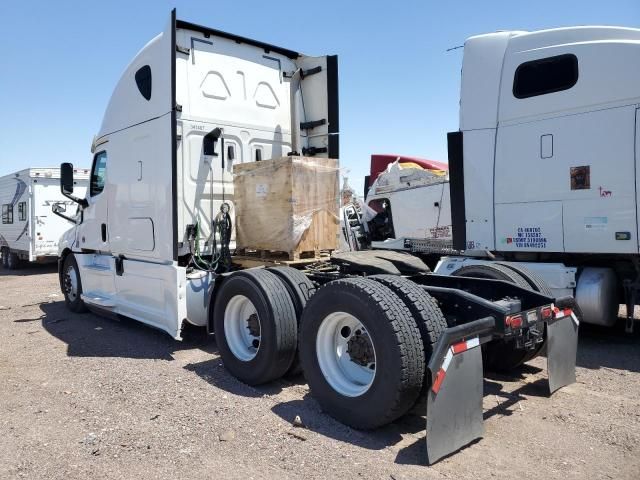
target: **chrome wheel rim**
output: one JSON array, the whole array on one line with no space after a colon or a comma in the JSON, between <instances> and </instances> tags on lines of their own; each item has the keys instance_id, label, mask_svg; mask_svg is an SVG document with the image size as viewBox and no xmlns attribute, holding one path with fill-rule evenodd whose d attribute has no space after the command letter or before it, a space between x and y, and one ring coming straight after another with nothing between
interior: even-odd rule
<instances>
[{"instance_id":1,"label":"chrome wheel rim","mask_svg":"<svg viewBox=\"0 0 640 480\"><path fill-rule=\"evenodd\" d=\"M257 354L260 348L261 332L261 327L260 320L255 307L249 298L243 295L236 295L230 299L226 306L224 313L224 333L227 344L233 355L240 360L246 362L252 360Z\"/></svg>"},{"instance_id":2,"label":"chrome wheel rim","mask_svg":"<svg viewBox=\"0 0 640 480\"><path fill-rule=\"evenodd\" d=\"M64 276L64 285L65 293L70 301L75 301L78 297L78 277L75 269L70 264L65 271Z\"/></svg>"},{"instance_id":3,"label":"chrome wheel rim","mask_svg":"<svg viewBox=\"0 0 640 480\"><path fill-rule=\"evenodd\" d=\"M374 345L364 325L354 316L345 312L334 312L323 319L318 330L316 341L316 354L320 368L325 379L333 389L342 395L350 397L357 397L368 391L376 377L376 354Z\"/></svg>"}]
</instances>

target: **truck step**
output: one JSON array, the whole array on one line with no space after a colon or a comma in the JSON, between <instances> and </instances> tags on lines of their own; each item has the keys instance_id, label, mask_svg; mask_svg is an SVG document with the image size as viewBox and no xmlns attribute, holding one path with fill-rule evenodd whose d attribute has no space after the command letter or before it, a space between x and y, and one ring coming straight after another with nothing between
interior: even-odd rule
<instances>
[{"instance_id":1,"label":"truck step","mask_svg":"<svg viewBox=\"0 0 640 480\"><path fill-rule=\"evenodd\" d=\"M95 292L88 292L81 295L82 300L89 305L104 308L115 308L115 301L111 298L100 294Z\"/></svg>"}]
</instances>

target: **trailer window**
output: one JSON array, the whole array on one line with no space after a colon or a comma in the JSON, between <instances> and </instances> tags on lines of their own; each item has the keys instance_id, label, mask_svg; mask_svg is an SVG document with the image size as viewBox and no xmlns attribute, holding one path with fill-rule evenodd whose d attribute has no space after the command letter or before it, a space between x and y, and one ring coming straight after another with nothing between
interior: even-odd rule
<instances>
[{"instance_id":1,"label":"trailer window","mask_svg":"<svg viewBox=\"0 0 640 480\"><path fill-rule=\"evenodd\" d=\"M566 90L571 88L577 83L578 77L578 61L576 56L572 54L566 54L527 62L520 64L514 73L513 94L516 98L522 99Z\"/></svg>"},{"instance_id":2,"label":"trailer window","mask_svg":"<svg viewBox=\"0 0 640 480\"><path fill-rule=\"evenodd\" d=\"M19 202L18 207L19 221L25 221L27 218L27 203L25 202Z\"/></svg>"},{"instance_id":3,"label":"trailer window","mask_svg":"<svg viewBox=\"0 0 640 480\"><path fill-rule=\"evenodd\" d=\"M103 151L96 154L93 165L91 174L90 187L90 196L95 196L102 192L104 188L106 168L107 155L105 151Z\"/></svg>"},{"instance_id":4,"label":"trailer window","mask_svg":"<svg viewBox=\"0 0 640 480\"><path fill-rule=\"evenodd\" d=\"M13 224L13 205L11 204L5 204L3 205L2 206L2 223L5 224Z\"/></svg>"}]
</instances>

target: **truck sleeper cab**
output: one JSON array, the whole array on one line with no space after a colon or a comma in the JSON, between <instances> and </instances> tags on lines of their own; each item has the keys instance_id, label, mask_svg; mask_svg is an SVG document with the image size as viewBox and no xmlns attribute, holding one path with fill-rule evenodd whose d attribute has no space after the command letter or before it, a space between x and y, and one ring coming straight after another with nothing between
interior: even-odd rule
<instances>
[{"instance_id":1,"label":"truck sleeper cab","mask_svg":"<svg viewBox=\"0 0 640 480\"><path fill-rule=\"evenodd\" d=\"M639 117L640 89L637 80L640 70L640 29L614 27L572 27L532 32L502 32L472 37L466 41L463 62L460 107L460 130L449 134L452 219L455 247L473 259L444 259L437 272L447 273L486 257L487 251L504 260L522 262L543 277L556 292L575 293L584 322L610 326L616 321L619 302L623 295L632 313L638 287L638 174L640 127ZM628 331L634 326L631 314L627 319Z\"/></svg>"},{"instance_id":2,"label":"truck sleeper cab","mask_svg":"<svg viewBox=\"0 0 640 480\"><path fill-rule=\"evenodd\" d=\"M304 371L312 392L327 413L356 428L374 428L399 418L423 400L427 405L429 462L433 462L482 435L482 358L477 347L494 337L522 338L525 331L561 326L557 345L575 342L570 299L557 299L503 282L427 275L426 265L410 256L374 258L366 252L354 257L336 256L329 262L303 272L287 267L234 269L230 253L234 248L232 163L260 160L290 154L338 158L337 57L308 57L295 52L175 19L174 9L168 27L141 50L122 75L107 108L101 130L92 143L93 162L88 195L83 200L74 196L72 166L63 163L62 192L82 207L75 226L60 240L60 282L67 306L76 313L88 309L128 316L163 330L179 340L184 322L205 327L214 335L226 369L248 384L265 383L289 372ZM552 390L575 380L574 362L570 358L549 374ZM453 414L463 422L441 422Z\"/></svg>"},{"instance_id":3,"label":"truck sleeper cab","mask_svg":"<svg viewBox=\"0 0 640 480\"><path fill-rule=\"evenodd\" d=\"M337 57L307 57L296 52L173 19L163 33L151 40L126 68L109 101L100 131L92 144L93 160L89 190L81 222L62 240L60 259L73 252L82 279L84 301L159 327L178 339L183 320L202 325L206 323L206 305L187 310L189 291L186 269L190 256L190 237L197 226L202 252L223 203L232 218L234 210L232 173L234 164L283 156L295 151L299 154L338 157L337 88ZM233 251L235 233L232 229L228 247Z\"/></svg>"}]
</instances>

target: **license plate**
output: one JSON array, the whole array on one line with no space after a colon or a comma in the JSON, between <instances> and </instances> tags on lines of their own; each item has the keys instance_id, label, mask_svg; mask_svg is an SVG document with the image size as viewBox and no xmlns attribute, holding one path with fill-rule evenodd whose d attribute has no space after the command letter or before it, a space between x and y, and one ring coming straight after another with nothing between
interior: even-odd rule
<instances>
[{"instance_id":1,"label":"license plate","mask_svg":"<svg viewBox=\"0 0 640 480\"><path fill-rule=\"evenodd\" d=\"M529 324L532 324L537 322L538 320L538 316L536 311L530 311L526 313L528 325Z\"/></svg>"}]
</instances>

